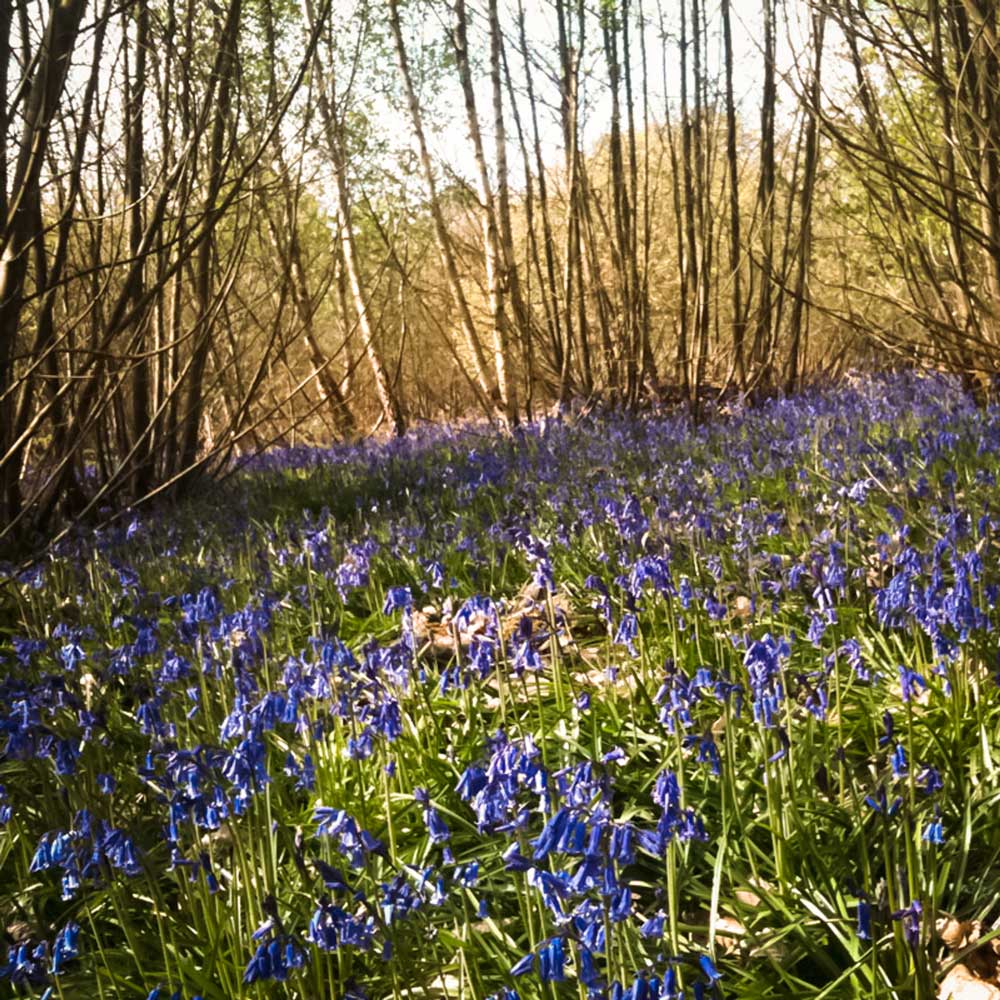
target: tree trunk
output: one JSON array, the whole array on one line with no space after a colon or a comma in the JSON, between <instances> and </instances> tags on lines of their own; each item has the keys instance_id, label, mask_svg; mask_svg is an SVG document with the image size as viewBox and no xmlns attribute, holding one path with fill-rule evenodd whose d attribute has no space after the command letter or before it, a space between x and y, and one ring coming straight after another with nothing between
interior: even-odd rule
<instances>
[{"instance_id":1,"label":"tree trunk","mask_svg":"<svg viewBox=\"0 0 1000 1000\"><path fill-rule=\"evenodd\" d=\"M803 329L803 317L808 325L807 294L807 279L811 257L813 204L818 160L818 145L819 105L822 98L821 74L825 28L825 14L821 8L812 13L812 39L814 59L807 106L806 143L800 199L800 215L796 262L796 274L790 322L790 342L785 384L785 391L790 393L798 389L802 363L801 357L806 333Z\"/></svg>"},{"instance_id":2,"label":"tree trunk","mask_svg":"<svg viewBox=\"0 0 1000 1000\"><path fill-rule=\"evenodd\" d=\"M512 426L519 420L515 385L510 376L510 337L505 303L507 288L507 262L502 255L496 207L490 183L476 105L468 49L468 30L465 0L455 0L456 25L453 34L453 46L464 99L466 118L476 166L477 190L482 218L486 277L493 331L496 382L506 422ZM499 48L494 55L491 51L491 78L495 73L494 102L499 100ZM502 102L494 111L502 126ZM491 50L494 46L491 29Z\"/></svg>"},{"instance_id":3,"label":"tree trunk","mask_svg":"<svg viewBox=\"0 0 1000 1000\"><path fill-rule=\"evenodd\" d=\"M472 317L459 275L453 247L445 224L423 126L422 117L410 70L401 28L398 0L389 0L389 18L396 51L397 62L409 109L413 129L417 140L422 168L430 199L430 205L438 247L452 299L459 316L459 324L472 359L476 379L484 396L489 399L493 408L493 415L505 420L506 416L496 380L490 377L486 360Z\"/></svg>"},{"instance_id":4,"label":"tree trunk","mask_svg":"<svg viewBox=\"0 0 1000 1000\"><path fill-rule=\"evenodd\" d=\"M776 170L775 161L775 118L776 96L775 39L775 0L763 0L764 64L764 78L761 105L760 174L757 195L757 214L760 221L760 288L753 343L754 383L770 383L770 362L773 345L773 280Z\"/></svg>"},{"instance_id":5,"label":"tree trunk","mask_svg":"<svg viewBox=\"0 0 1000 1000\"><path fill-rule=\"evenodd\" d=\"M127 131L126 164L126 197L129 212L128 233L130 254L134 259L140 255L143 231L144 135L143 106L146 87L146 62L149 39L149 14L147 0L138 0L135 31L134 67L126 109ZM132 377L132 406L131 437L134 442L142 441L134 468L132 494L140 498L149 490L153 478L151 441L148 436L150 420L150 360L144 356L147 340L144 333L137 330L139 350ZM137 315L137 326L146 328L148 317L140 315L140 305L145 293L144 273L140 270L132 290L132 307ZM128 38L128 28L126 24L124 38Z\"/></svg>"},{"instance_id":6,"label":"tree trunk","mask_svg":"<svg viewBox=\"0 0 1000 1000\"><path fill-rule=\"evenodd\" d=\"M729 201L730 230L728 235L732 317L731 321L733 360L737 381L741 391L746 391L746 372L744 356L744 346L746 326L742 293L741 211L739 197L739 167L737 155L737 122L735 108L733 81L733 54L730 0L721 0L721 11L723 27L725 74L726 134L726 147Z\"/></svg>"},{"instance_id":7,"label":"tree trunk","mask_svg":"<svg viewBox=\"0 0 1000 1000\"><path fill-rule=\"evenodd\" d=\"M322 66L317 48L314 58L314 71L319 82L318 103L323 124L327 150L333 167L341 253L362 340L362 345L372 373L376 392L384 418L397 437L405 432L406 424L401 405L392 385L377 342L367 299L363 285L353 229L352 212L347 172L347 158L345 128L342 109L338 105L335 78L331 67ZM306 0L306 10L314 31L316 26L311 0Z\"/></svg>"},{"instance_id":8,"label":"tree trunk","mask_svg":"<svg viewBox=\"0 0 1000 1000\"><path fill-rule=\"evenodd\" d=\"M53 4L23 114L23 128L12 182L0 233L0 522L12 520L20 511L21 503L19 462L11 461L10 451L15 430L13 358L15 354L28 267L28 254L34 238L34 207L39 198L38 181L48 146L49 131L62 93L86 4L84 0L61 0ZM4 28L9 34L10 26L8 19Z\"/></svg>"},{"instance_id":9,"label":"tree trunk","mask_svg":"<svg viewBox=\"0 0 1000 1000\"><path fill-rule=\"evenodd\" d=\"M197 304L196 336L188 377L187 405L184 420L181 450L181 470L193 469L197 463L200 427L204 408L203 385L211 341L214 318L213 274L215 241L210 232L204 236L198 250L195 274L195 293ZM212 75L218 82L217 105L214 116L209 147L207 190L204 214L210 221L217 217L217 200L224 181L224 144L230 100L238 59L236 47L242 10L242 0L230 0L220 34L220 44Z\"/></svg>"}]
</instances>

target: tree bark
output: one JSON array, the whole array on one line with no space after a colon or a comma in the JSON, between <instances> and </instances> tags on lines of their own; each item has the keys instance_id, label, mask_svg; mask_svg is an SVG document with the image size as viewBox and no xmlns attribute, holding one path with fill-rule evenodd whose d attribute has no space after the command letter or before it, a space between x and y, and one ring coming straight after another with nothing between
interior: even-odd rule
<instances>
[{"instance_id":1,"label":"tree bark","mask_svg":"<svg viewBox=\"0 0 1000 1000\"><path fill-rule=\"evenodd\" d=\"M59 0L52 6L34 75L22 115L24 123L8 199L0 233L0 456L6 456L14 443L15 419L13 391L13 363L18 337L20 316L24 305L24 288L28 267L28 254L34 238L35 207L40 201L38 182L48 146L50 128L62 94L86 5L85 0ZM20 511L21 505L19 461L0 460L0 521L12 520ZM9 19L4 28L9 33Z\"/></svg>"},{"instance_id":2,"label":"tree bark","mask_svg":"<svg viewBox=\"0 0 1000 1000\"><path fill-rule=\"evenodd\" d=\"M721 12L723 27L725 73L726 146L730 223L728 237L731 298L731 332L734 370L741 391L746 391L746 372L744 354L744 346L746 327L742 290L741 211L739 189L739 166L737 154L737 122L735 108L733 80L733 53L730 0L721 0Z\"/></svg>"},{"instance_id":3,"label":"tree bark","mask_svg":"<svg viewBox=\"0 0 1000 1000\"><path fill-rule=\"evenodd\" d=\"M352 210L347 172L346 128L336 92L336 81L331 67L322 66L318 46L314 58L314 71L319 83L318 103L326 141L326 148L334 173L340 248L365 354L372 372L376 393L384 418L397 437L405 432L406 423L401 404L390 380L378 343L363 283L353 227ZM315 31L316 25L311 0L306 0L307 15Z\"/></svg>"},{"instance_id":4,"label":"tree bark","mask_svg":"<svg viewBox=\"0 0 1000 1000\"><path fill-rule=\"evenodd\" d=\"M435 234L449 289L466 345L470 353L477 382L484 396L490 400L494 415L505 421L506 416L501 396L495 378L490 378L486 358L480 342L459 275L453 246L445 224L423 125L422 117L402 34L398 0L389 0L389 20L395 46L397 62L407 101L414 133L417 139L421 164L430 199L430 208L434 224Z\"/></svg>"},{"instance_id":5,"label":"tree bark","mask_svg":"<svg viewBox=\"0 0 1000 1000\"><path fill-rule=\"evenodd\" d=\"M801 353L806 339L808 319L807 282L812 250L813 208L818 163L820 102L822 98L821 76L826 15L821 8L812 13L813 66L810 80L808 101L803 112L807 115L805 149L800 204L799 234L796 255L796 272L790 323L790 341L785 384L786 392L791 393L798 389L802 365Z\"/></svg>"},{"instance_id":6,"label":"tree bark","mask_svg":"<svg viewBox=\"0 0 1000 1000\"><path fill-rule=\"evenodd\" d=\"M453 36L453 47L464 99L466 120L476 165L477 191L482 219L486 278L493 331L496 383L506 422L512 426L519 420L515 383L509 376L510 365L510 336L505 302L508 288L508 263L502 250L495 202L490 182L476 104L469 58L468 24L465 0L455 0L456 21ZM498 41L494 42L491 16L491 75L494 79L494 102L499 101L499 48L492 52ZM502 102L493 109L502 126ZM499 149L500 136L496 141Z\"/></svg>"}]
</instances>

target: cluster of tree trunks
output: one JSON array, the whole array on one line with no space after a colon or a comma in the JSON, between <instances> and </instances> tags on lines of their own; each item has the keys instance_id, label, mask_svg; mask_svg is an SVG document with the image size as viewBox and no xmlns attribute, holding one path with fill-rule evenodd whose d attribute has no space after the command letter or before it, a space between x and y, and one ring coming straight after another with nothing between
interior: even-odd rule
<instances>
[{"instance_id":1,"label":"cluster of tree trunks","mask_svg":"<svg viewBox=\"0 0 1000 1000\"><path fill-rule=\"evenodd\" d=\"M508 428L550 406L581 399L634 408L650 398L683 400L698 415L708 394L784 392L878 350L993 380L1000 337L1000 57L995 0L932 0L920 5L824 0L790 9L767 0L753 6L648 0L546 0L554 46L532 37L534 8L524 0L357 0L349 6L308 0L300 13L261 1L133 0L26 0L0 8L0 301L0 547L108 506L142 502L308 427L351 439L380 426L398 435L422 415L477 410ZM414 180L394 202L371 185L378 159L365 149L371 93L381 87L411 134ZM434 150L436 109L425 79L447 79L458 95L472 181L464 182ZM759 29L753 106L737 93L739 44L748 16ZM833 31L851 83L825 90ZM793 66L778 66L782 32L799 37ZM419 28L430 13L447 30L429 42ZM597 148L583 139L597 108L603 123ZM816 319L847 333L819 342Z\"/></svg>"}]
</instances>

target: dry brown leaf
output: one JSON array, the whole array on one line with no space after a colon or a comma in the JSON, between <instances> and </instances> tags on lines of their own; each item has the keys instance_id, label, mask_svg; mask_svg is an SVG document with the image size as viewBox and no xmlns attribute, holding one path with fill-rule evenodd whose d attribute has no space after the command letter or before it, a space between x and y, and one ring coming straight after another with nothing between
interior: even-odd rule
<instances>
[{"instance_id":1,"label":"dry brown leaf","mask_svg":"<svg viewBox=\"0 0 1000 1000\"><path fill-rule=\"evenodd\" d=\"M234 839L232 831L227 823L223 822L218 827L203 834L200 841L203 847L215 847L218 849L231 849L234 843Z\"/></svg>"},{"instance_id":2,"label":"dry brown leaf","mask_svg":"<svg viewBox=\"0 0 1000 1000\"><path fill-rule=\"evenodd\" d=\"M935 927L937 935L949 949L956 950L966 947L978 940L981 935L981 924L977 921L962 921L952 915L942 912L938 918Z\"/></svg>"},{"instance_id":3,"label":"dry brown leaf","mask_svg":"<svg viewBox=\"0 0 1000 1000\"><path fill-rule=\"evenodd\" d=\"M751 890L736 889L734 894L737 900L744 905L748 907L758 907L761 903L761 898Z\"/></svg>"},{"instance_id":4,"label":"dry brown leaf","mask_svg":"<svg viewBox=\"0 0 1000 1000\"><path fill-rule=\"evenodd\" d=\"M938 937L950 950L957 951L975 945L982 935L982 924L978 921L963 921L947 913L942 913L936 922L935 929ZM997 977L997 954L991 943L980 946L965 956L965 965L970 972L980 980L995 981Z\"/></svg>"},{"instance_id":5,"label":"dry brown leaf","mask_svg":"<svg viewBox=\"0 0 1000 1000\"><path fill-rule=\"evenodd\" d=\"M457 630L449 612L428 606L412 612L413 634L421 645L420 652L436 656L454 654L456 636L462 648L467 648L475 637L488 634L493 623L492 617L481 612L473 613L463 629ZM519 605L518 610L499 616L501 636L506 640L515 634L523 618L529 618L534 633L549 633L549 604L519 597L514 599ZM574 644L569 631L572 610L568 598L562 592L551 595L550 602L560 622L559 644L563 649Z\"/></svg>"},{"instance_id":6,"label":"dry brown leaf","mask_svg":"<svg viewBox=\"0 0 1000 1000\"><path fill-rule=\"evenodd\" d=\"M738 950L741 938L747 934L747 929L736 919L722 915L717 918L715 927L717 944L726 952L730 952Z\"/></svg>"},{"instance_id":7,"label":"dry brown leaf","mask_svg":"<svg viewBox=\"0 0 1000 1000\"><path fill-rule=\"evenodd\" d=\"M979 978L995 982L997 978L997 959L995 953L989 947L983 946L967 955L965 961L970 970Z\"/></svg>"},{"instance_id":8,"label":"dry brown leaf","mask_svg":"<svg viewBox=\"0 0 1000 1000\"><path fill-rule=\"evenodd\" d=\"M953 967L939 986L938 995L939 1000L1000 1000L1000 990L996 985L976 977L966 965L960 963Z\"/></svg>"}]
</instances>

